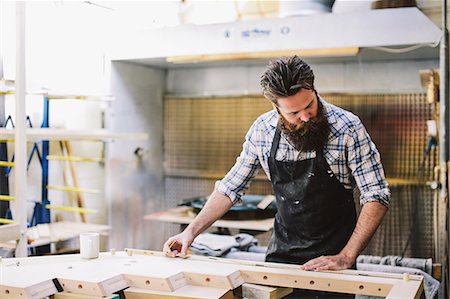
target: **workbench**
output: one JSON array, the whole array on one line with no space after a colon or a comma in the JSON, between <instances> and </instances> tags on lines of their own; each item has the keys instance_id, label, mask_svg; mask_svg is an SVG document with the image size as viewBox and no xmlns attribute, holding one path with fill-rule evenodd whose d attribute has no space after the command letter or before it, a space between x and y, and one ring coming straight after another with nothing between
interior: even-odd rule
<instances>
[{"instance_id":1,"label":"workbench","mask_svg":"<svg viewBox=\"0 0 450 299\"><path fill-rule=\"evenodd\" d=\"M83 259L78 254L53 256L2 259L0 266L0 298L41 298L57 294L54 298L91 298L110 297L119 291L127 298L236 298L238 289L245 284L250 284L360 294L385 297L389 299L398 298L408 299L419 298L423 289L423 276L392 274L351 270L315 272L299 270L298 265L244 261L198 256L168 258L161 252L128 249L120 252L102 252L98 258L89 260Z\"/></svg>"},{"instance_id":2,"label":"workbench","mask_svg":"<svg viewBox=\"0 0 450 299\"><path fill-rule=\"evenodd\" d=\"M168 210L154 213L144 216L144 219L150 221L160 221L186 225L190 223L194 220L196 215L191 211L193 210L191 207L182 206L174 208ZM265 218L267 219L249 220L225 220L219 219L211 225L214 227L223 228L227 228L252 231L259 232L267 232L273 228L274 218Z\"/></svg>"},{"instance_id":3,"label":"workbench","mask_svg":"<svg viewBox=\"0 0 450 299\"><path fill-rule=\"evenodd\" d=\"M59 252L69 251L78 251L78 239L80 234L86 232L97 232L101 235L107 236L111 227L107 225L94 224L78 222L62 221L58 222L46 223L27 228L27 247L30 249L40 246L59 243L58 242L74 241L71 247L68 247ZM11 248L16 248L16 240L18 240L20 236L20 227L18 224L0 225L0 247ZM54 253L60 253L58 252L51 252Z\"/></svg>"}]
</instances>

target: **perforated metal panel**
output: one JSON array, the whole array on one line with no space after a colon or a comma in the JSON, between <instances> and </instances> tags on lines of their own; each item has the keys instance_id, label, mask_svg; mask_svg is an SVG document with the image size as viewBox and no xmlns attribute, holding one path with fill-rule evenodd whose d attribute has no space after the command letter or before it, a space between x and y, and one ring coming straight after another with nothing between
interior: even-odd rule
<instances>
[{"instance_id":1,"label":"perforated metal panel","mask_svg":"<svg viewBox=\"0 0 450 299\"><path fill-rule=\"evenodd\" d=\"M381 94L377 95L321 94L329 102L352 112L359 116L380 151L386 174L391 184L392 197L390 209L383 223L364 254L383 255L401 255L419 257L430 257L433 253L433 193L424 183L430 181L437 158L437 151L433 150L426 155L427 139L427 130L426 121L433 118L433 107L427 104L425 94ZM165 183L167 200L174 206L183 199L187 198L207 195L212 192L215 181L222 178L233 165L242 148L246 132L256 118L272 108L270 103L261 96L242 96L225 98L183 98L167 97L165 101L165 166L166 178ZM256 180L251 183L248 194L272 194L272 189L264 173L260 172Z\"/></svg>"}]
</instances>

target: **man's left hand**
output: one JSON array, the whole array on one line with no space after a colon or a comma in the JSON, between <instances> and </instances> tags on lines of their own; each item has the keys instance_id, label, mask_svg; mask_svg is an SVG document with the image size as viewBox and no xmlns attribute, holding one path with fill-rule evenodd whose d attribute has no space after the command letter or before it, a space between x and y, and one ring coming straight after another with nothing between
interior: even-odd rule
<instances>
[{"instance_id":1,"label":"man's left hand","mask_svg":"<svg viewBox=\"0 0 450 299\"><path fill-rule=\"evenodd\" d=\"M355 260L349 257L343 255L337 254L339 255L327 256L321 256L317 258L311 260L304 264L299 268L302 270L313 270L317 271L322 270L340 270L347 269L353 266Z\"/></svg>"}]
</instances>

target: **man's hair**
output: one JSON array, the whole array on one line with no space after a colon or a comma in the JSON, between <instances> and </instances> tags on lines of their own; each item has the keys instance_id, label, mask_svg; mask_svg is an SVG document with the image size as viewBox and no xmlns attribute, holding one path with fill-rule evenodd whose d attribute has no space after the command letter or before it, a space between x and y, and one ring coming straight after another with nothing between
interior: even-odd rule
<instances>
[{"instance_id":1,"label":"man's hair","mask_svg":"<svg viewBox=\"0 0 450 299\"><path fill-rule=\"evenodd\" d=\"M315 91L314 84L314 75L312 70L308 64L302 60L296 55L292 56L282 57L271 60L261 78L261 82L262 92L265 97L277 105L277 98L282 97L286 97L294 95L302 89L306 89Z\"/></svg>"}]
</instances>

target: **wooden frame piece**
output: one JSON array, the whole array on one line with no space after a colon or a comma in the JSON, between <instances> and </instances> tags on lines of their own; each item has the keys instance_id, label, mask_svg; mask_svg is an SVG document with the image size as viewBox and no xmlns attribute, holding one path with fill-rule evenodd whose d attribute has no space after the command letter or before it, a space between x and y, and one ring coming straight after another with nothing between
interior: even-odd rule
<instances>
[{"instance_id":1,"label":"wooden frame piece","mask_svg":"<svg viewBox=\"0 0 450 299\"><path fill-rule=\"evenodd\" d=\"M0 243L8 242L14 240L14 241L19 239L20 237L20 225L18 224L8 224L4 225L0 225Z\"/></svg>"},{"instance_id":2,"label":"wooden frame piece","mask_svg":"<svg viewBox=\"0 0 450 299\"><path fill-rule=\"evenodd\" d=\"M125 288L129 298L200 298L204 295L208 298L227 298L232 291L245 283L259 284L276 287L283 287L378 296L383 296L389 299L399 298L406 299L419 298L423 290L423 277L418 275L381 273L375 272L350 270L338 271L301 271L297 265L258 262L199 256L188 256L184 258L168 258L163 252L127 249L123 252L101 253L98 259L85 260L78 255L50 256L26 258L6 259L1 263L0 296L4 298L41 298L56 293L56 289L48 285L56 278L64 292L93 296L109 296ZM40 272L40 278L29 274Z\"/></svg>"},{"instance_id":3,"label":"wooden frame piece","mask_svg":"<svg viewBox=\"0 0 450 299\"><path fill-rule=\"evenodd\" d=\"M292 293L293 289L292 288L276 287L271 287L267 286L248 283L244 283L242 286L242 297L249 299L279 299Z\"/></svg>"},{"instance_id":4,"label":"wooden frame piece","mask_svg":"<svg viewBox=\"0 0 450 299\"><path fill-rule=\"evenodd\" d=\"M141 289L150 289L158 291L167 292L172 292L177 289L187 284L185 277L183 273L179 273L170 277L163 278L157 277L138 275L127 274L125 275L128 281L129 281L129 285Z\"/></svg>"},{"instance_id":5,"label":"wooden frame piece","mask_svg":"<svg viewBox=\"0 0 450 299\"><path fill-rule=\"evenodd\" d=\"M175 291L170 293L152 290L134 288L134 287L125 290L124 292L126 299L169 299L208 299L212 298L225 299L234 299L232 290L189 285L187 285L180 288Z\"/></svg>"},{"instance_id":6,"label":"wooden frame piece","mask_svg":"<svg viewBox=\"0 0 450 299\"><path fill-rule=\"evenodd\" d=\"M123 275L119 275L100 281L93 282L85 281L81 281L78 279L73 279L57 278L66 293L67 292L78 294L104 297L113 294L113 293L128 287L129 285L127 281Z\"/></svg>"},{"instance_id":7,"label":"wooden frame piece","mask_svg":"<svg viewBox=\"0 0 450 299\"><path fill-rule=\"evenodd\" d=\"M148 133L117 133L111 132L105 129L87 130L67 130L63 129L41 128L26 129L27 141L52 140L74 140L97 141L125 140L142 141L148 139ZM15 138L15 129L10 129L0 128L0 134L2 138L10 140Z\"/></svg>"}]
</instances>

